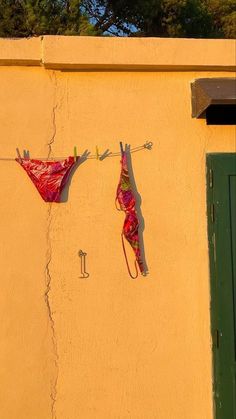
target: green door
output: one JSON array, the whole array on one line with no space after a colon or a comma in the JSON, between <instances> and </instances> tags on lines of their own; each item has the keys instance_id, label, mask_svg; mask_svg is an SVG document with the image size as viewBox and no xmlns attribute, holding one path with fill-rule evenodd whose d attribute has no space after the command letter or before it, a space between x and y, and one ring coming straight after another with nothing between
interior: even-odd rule
<instances>
[{"instance_id":1,"label":"green door","mask_svg":"<svg viewBox=\"0 0 236 419\"><path fill-rule=\"evenodd\" d=\"M208 229L210 260L211 286L211 317L213 348L214 386L215 419L236 419L236 301L236 153L226 153L224 154L211 154L207 156L207 175Z\"/></svg>"}]
</instances>

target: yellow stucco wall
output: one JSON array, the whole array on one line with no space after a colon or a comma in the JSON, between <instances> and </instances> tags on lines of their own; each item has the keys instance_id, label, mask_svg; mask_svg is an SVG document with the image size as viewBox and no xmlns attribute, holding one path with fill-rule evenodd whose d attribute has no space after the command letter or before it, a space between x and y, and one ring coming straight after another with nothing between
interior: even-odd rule
<instances>
[{"instance_id":1,"label":"yellow stucco wall","mask_svg":"<svg viewBox=\"0 0 236 419\"><path fill-rule=\"evenodd\" d=\"M157 71L138 70L140 65L145 67L145 51L135 71L125 71L125 65L130 65L131 40L125 40L122 61L116 72L115 43L113 39L112 71L103 71L101 56L98 64L95 47L87 69L78 71L79 61L70 64L68 46L79 40L68 37L66 51L61 50L63 67L67 61L75 71L50 69L41 56L41 40L37 39L19 55L19 41L0 41L11 43L11 52L2 53L0 101L0 157L15 157L15 148L28 149L32 158L46 156L51 142L52 156L71 155L75 144L81 153L87 149L94 153L97 144L100 151L118 151L120 139L136 147L149 139L154 145L152 151L144 150L131 155L137 188L142 198L142 213L145 220L144 240L146 256L150 274L133 281L128 276L121 245L120 234L124 216L115 210L114 201L120 170L118 156L101 161L88 160L78 167L71 180L68 201L58 204L45 203L21 167L13 161L0 160L1 198L0 215L1 234L0 353L0 418L8 419L212 419L212 383L209 303L210 299L206 207L206 182L205 163L206 153L235 151L235 131L233 126L207 126L204 120L191 119L190 82L199 77L232 77L230 57L224 65L230 69L223 71L206 70L208 63L199 57L200 70L194 70L195 62L189 63L193 71L178 71L176 49L181 50L180 40L171 41L172 64L152 61ZM79 248L87 252L88 279L80 279ZM212 40L210 57L215 56L215 66L221 59L219 47ZM48 66L59 65L57 57L50 56ZM193 40L189 48L189 55L198 41ZM47 37L49 51L54 39ZM232 41L224 41L225 50L231 45ZM110 40L102 39L105 50ZM158 71L158 66L166 66L166 71ZM152 40L154 49L160 40ZM18 66L13 65L16 54Z\"/></svg>"}]
</instances>

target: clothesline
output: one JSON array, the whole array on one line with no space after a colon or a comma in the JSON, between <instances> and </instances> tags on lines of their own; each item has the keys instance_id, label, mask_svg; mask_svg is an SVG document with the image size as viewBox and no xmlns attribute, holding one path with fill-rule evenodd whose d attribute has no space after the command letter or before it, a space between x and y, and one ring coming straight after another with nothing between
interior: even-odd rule
<instances>
[{"instance_id":1,"label":"clothesline","mask_svg":"<svg viewBox=\"0 0 236 419\"><path fill-rule=\"evenodd\" d=\"M91 159L98 159L102 160L108 157L116 157L121 155L121 152L109 152L108 148L104 153L100 154L101 153L94 154L90 154L90 152L86 151L79 156L80 158ZM146 141L146 143L140 146L128 149L128 152L133 153L146 149L151 150L154 143ZM37 160L52 161L63 160L67 158L68 156L66 157L41 157L33 158ZM1 157L0 158L1 161L15 161L15 158ZM23 155L22 158L26 158ZM29 158L31 157L26 157Z\"/></svg>"}]
</instances>

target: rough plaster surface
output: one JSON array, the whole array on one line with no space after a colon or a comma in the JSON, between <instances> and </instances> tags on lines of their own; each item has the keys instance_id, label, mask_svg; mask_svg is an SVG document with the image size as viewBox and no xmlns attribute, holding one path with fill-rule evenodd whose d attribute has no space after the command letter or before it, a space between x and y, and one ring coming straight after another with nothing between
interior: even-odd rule
<instances>
[{"instance_id":1,"label":"rough plaster surface","mask_svg":"<svg viewBox=\"0 0 236 419\"><path fill-rule=\"evenodd\" d=\"M12 39L0 38L0 65L32 65L36 66L41 64L42 58L42 43L43 37L34 37L32 38L16 38Z\"/></svg>"},{"instance_id":2,"label":"rough plaster surface","mask_svg":"<svg viewBox=\"0 0 236 419\"><path fill-rule=\"evenodd\" d=\"M217 71L236 71L236 41L231 39L199 39L155 38L130 38L71 36L42 36L33 38L9 39L0 38L0 65L22 65L41 66L50 69L105 70L103 69L122 70L176 71L174 70L189 71L197 70L202 71L212 70Z\"/></svg>"},{"instance_id":3,"label":"rough plaster surface","mask_svg":"<svg viewBox=\"0 0 236 419\"><path fill-rule=\"evenodd\" d=\"M48 68L73 68L81 69L85 68L124 69L161 69L181 69L184 71L195 68L199 70L214 68L214 70L221 69L235 71L236 67L235 59L236 40L190 39L162 38L138 38L92 37L44 36L42 43L42 63Z\"/></svg>"},{"instance_id":4,"label":"rough plaster surface","mask_svg":"<svg viewBox=\"0 0 236 419\"><path fill-rule=\"evenodd\" d=\"M199 77L215 77L214 72L201 73L109 72L65 72L46 70L42 68L2 67L0 71L1 83L0 97L1 157L15 157L15 147L29 150L32 157L47 156L66 156L72 153L75 144L81 152L88 149L94 153L97 144L100 151L117 151L119 139L138 147L149 139L155 144L152 151L145 150L134 154L132 160L138 190L142 197L142 211L145 221L144 242L150 275L134 281L128 277L120 240L123 215L115 210L114 199L119 173L119 158L108 158L103 161L89 160L78 167L71 180L67 201L60 204L48 204L44 202L23 170L14 161L0 161L1 196L0 219L2 238L0 250L1 265L0 328L0 418L8 419L212 419L211 348L209 306L210 302L207 241L205 156L207 152L235 151L235 132L233 127L206 126L205 121L191 119L190 96L190 82ZM79 248L87 252L88 279L80 278ZM228 73L216 74L226 78Z\"/></svg>"}]
</instances>

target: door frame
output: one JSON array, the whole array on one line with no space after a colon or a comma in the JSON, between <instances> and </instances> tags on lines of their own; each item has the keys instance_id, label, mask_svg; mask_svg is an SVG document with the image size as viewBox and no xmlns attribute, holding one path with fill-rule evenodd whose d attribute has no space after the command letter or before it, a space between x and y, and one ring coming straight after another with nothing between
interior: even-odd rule
<instances>
[{"instance_id":1,"label":"door frame","mask_svg":"<svg viewBox=\"0 0 236 419\"><path fill-rule=\"evenodd\" d=\"M236 174L236 153L215 153L207 155L207 203L208 233L210 264L211 308L211 324L213 359L213 379L214 407L215 419L236 419L236 400L235 377L235 362L236 358L235 349L236 319L235 312L236 292L233 278L236 273L233 271L236 267L233 268L231 215L230 186L230 177Z\"/></svg>"}]
</instances>

